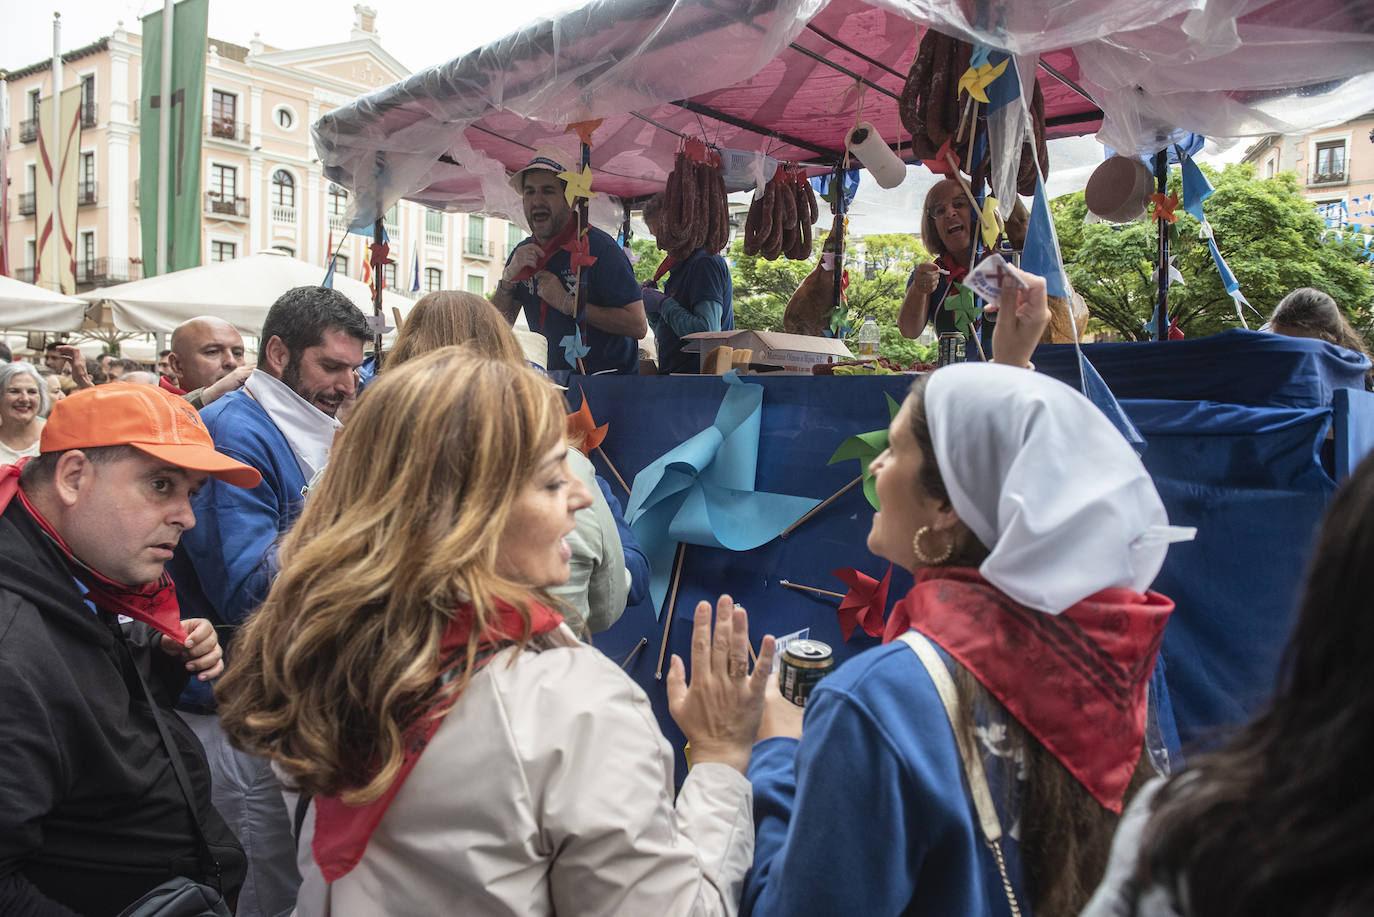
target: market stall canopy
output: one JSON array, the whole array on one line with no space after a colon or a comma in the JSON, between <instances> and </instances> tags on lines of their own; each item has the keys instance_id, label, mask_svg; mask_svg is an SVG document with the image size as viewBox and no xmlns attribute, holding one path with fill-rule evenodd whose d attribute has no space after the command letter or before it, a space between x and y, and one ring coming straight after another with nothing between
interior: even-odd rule
<instances>
[{"instance_id":1,"label":"market stall canopy","mask_svg":"<svg viewBox=\"0 0 1374 917\"><path fill-rule=\"evenodd\" d=\"M270 306L282 293L296 286L320 286L326 270L276 251L262 251L248 257L197 267L83 293L82 298L91 302L109 302L115 327L128 331L170 331L187 319L208 314L220 317L247 335L258 335ZM373 314L372 291L360 281L336 275L333 282L334 288L348 297L367 315ZM391 320L393 305L405 315L414 303L405 297L384 291L384 308L387 319Z\"/></svg>"},{"instance_id":2,"label":"market stall canopy","mask_svg":"<svg viewBox=\"0 0 1374 917\"><path fill-rule=\"evenodd\" d=\"M87 302L8 277L0 276L0 327L40 331L70 331L80 329L84 319Z\"/></svg>"},{"instance_id":3,"label":"market stall canopy","mask_svg":"<svg viewBox=\"0 0 1374 917\"><path fill-rule=\"evenodd\" d=\"M979 19L971 22L958 0L596 0L366 96L320 118L313 131L326 176L353 192L349 219L355 231L371 232L371 222L401 197L438 209L487 212L518 219L520 203L505 177L547 142L574 149L578 139L565 131L571 123L604 118L593 136L594 189L604 196L631 200L660 190L684 136L809 167L812 174L834 167L844 156L843 139L861 114L910 162L910 143L897 115L897 100L925 27L1018 54L1022 73L1039 72L1049 138L1099 131L1101 141L1122 152L1152 152L1192 132L1215 138L1290 131L1347 119L1374 98L1374 26L1364 5L1322 0L1013 0L971 5Z\"/></svg>"}]
</instances>

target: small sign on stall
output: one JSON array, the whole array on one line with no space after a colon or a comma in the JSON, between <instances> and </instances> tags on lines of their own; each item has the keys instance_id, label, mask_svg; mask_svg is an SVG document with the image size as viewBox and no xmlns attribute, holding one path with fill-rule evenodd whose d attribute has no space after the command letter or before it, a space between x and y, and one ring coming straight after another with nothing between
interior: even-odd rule
<instances>
[{"instance_id":1,"label":"small sign on stall","mask_svg":"<svg viewBox=\"0 0 1374 917\"><path fill-rule=\"evenodd\" d=\"M851 360L855 357L842 340L829 338L768 331L737 330L731 331L700 332L684 335L684 352L701 353L704 373L707 355L718 348L727 346L736 351L751 351L746 366L738 365L738 361L731 361L721 372L734 367L742 372L812 374L813 365Z\"/></svg>"}]
</instances>

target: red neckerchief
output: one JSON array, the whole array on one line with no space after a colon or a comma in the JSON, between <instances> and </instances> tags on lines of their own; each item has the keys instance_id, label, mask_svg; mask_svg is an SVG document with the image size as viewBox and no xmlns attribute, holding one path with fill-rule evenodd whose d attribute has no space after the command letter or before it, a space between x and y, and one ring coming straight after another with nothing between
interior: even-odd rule
<instances>
[{"instance_id":1,"label":"red neckerchief","mask_svg":"<svg viewBox=\"0 0 1374 917\"><path fill-rule=\"evenodd\" d=\"M17 464L0 467L0 513L4 512L16 494L23 506L40 528L59 548L68 562L71 573L87 590L85 598L98 607L145 623L184 646L188 637L181 624L179 607L173 582L165 570L155 582L136 587L116 583L86 565L76 558L58 532L30 501L19 486L20 472L26 458Z\"/></svg>"},{"instance_id":2,"label":"red neckerchief","mask_svg":"<svg viewBox=\"0 0 1374 917\"><path fill-rule=\"evenodd\" d=\"M521 270L512 280L516 283L522 283L544 269L551 259L577 238L577 214L571 214L563 228L549 241L539 246L542 253L539 260L532 266ZM547 318L548 304L541 297L540 326L538 330L542 331Z\"/></svg>"},{"instance_id":3,"label":"red neckerchief","mask_svg":"<svg viewBox=\"0 0 1374 917\"><path fill-rule=\"evenodd\" d=\"M677 259L670 255L665 255L654 275L651 282L655 285L655 290L658 282L663 276L674 268L679 263Z\"/></svg>"},{"instance_id":4,"label":"red neckerchief","mask_svg":"<svg viewBox=\"0 0 1374 917\"><path fill-rule=\"evenodd\" d=\"M1148 685L1173 602L1162 595L1117 588L1101 590L1057 616L1021 607L985 580L976 569L941 567L920 570L910 593L895 606L884 632L884 642L890 642L912 627L927 635L969 670L1104 806L1117 814L1140 755L1146 722Z\"/></svg>"},{"instance_id":5,"label":"red neckerchief","mask_svg":"<svg viewBox=\"0 0 1374 917\"><path fill-rule=\"evenodd\" d=\"M944 255L939 255L935 260L936 265L948 271L948 281L950 285L963 281L969 271L968 266L961 265Z\"/></svg>"},{"instance_id":6,"label":"red neckerchief","mask_svg":"<svg viewBox=\"0 0 1374 917\"><path fill-rule=\"evenodd\" d=\"M338 797L319 797L315 798L316 820L311 852L326 881L332 882L349 873L361 859L372 834L444 718L425 711L406 729L404 759L395 779L379 799L359 807L347 805ZM495 603L496 616L479 640L479 647L499 648L503 644L519 640L524 631L525 622L515 607L498 599ZM440 659L452 658L466 647L471 636L472 608L470 604L462 607L453 618L441 640ZM555 630L563 620L560 614L534 602L529 602L530 637ZM479 667L490 659L479 660Z\"/></svg>"},{"instance_id":7,"label":"red neckerchief","mask_svg":"<svg viewBox=\"0 0 1374 917\"><path fill-rule=\"evenodd\" d=\"M183 396L188 393L175 385L165 376L159 374L158 381L159 386L165 390L177 396Z\"/></svg>"}]
</instances>

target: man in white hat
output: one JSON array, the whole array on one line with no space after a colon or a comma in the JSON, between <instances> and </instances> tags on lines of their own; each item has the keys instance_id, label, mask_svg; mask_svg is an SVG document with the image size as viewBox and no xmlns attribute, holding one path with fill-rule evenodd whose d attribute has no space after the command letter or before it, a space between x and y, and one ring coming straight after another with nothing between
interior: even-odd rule
<instances>
[{"instance_id":1,"label":"man in white hat","mask_svg":"<svg viewBox=\"0 0 1374 917\"><path fill-rule=\"evenodd\" d=\"M576 361L568 359L564 339L577 331L577 275L571 265L571 247L576 243L576 222L559 173L569 171L574 158L555 147L543 147L509 181L522 198L524 214L532 234L512 251L492 301L511 323L522 308L530 327L544 335L549 343L549 369L576 369ZM587 374L608 371L632 375L638 371L638 341L649 332L640 290L629 261L611 236L596 227L588 227L587 240L594 263L582 268L582 279L587 285L587 353L582 361Z\"/></svg>"}]
</instances>

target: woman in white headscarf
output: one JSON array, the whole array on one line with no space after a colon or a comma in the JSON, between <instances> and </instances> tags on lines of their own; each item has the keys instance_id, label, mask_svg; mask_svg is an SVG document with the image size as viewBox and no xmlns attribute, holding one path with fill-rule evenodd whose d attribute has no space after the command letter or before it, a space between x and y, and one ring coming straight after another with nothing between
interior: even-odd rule
<instances>
[{"instance_id":1,"label":"woman in white headscarf","mask_svg":"<svg viewBox=\"0 0 1374 917\"><path fill-rule=\"evenodd\" d=\"M822 680L801 711L771 696L749 771L755 794L757 857L745 892L744 913L901 915L1076 914L1100 878L1123 801L1152 774L1145 742L1148 685L1172 601L1147 589L1163 563L1167 543L1183 534L1169 528L1161 500L1135 452L1100 411L1068 385L1009 365L967 364L946 367L917 382L889 429L889 448L873 463L880 505L867 540L871 551L914 573L915 585L887 620L884 646L859 654ZM1006 342L1017 326L1004 300L995 351L1000 359L1022 363L1030 348ZM1046 320L1043 280L1022 274L1030 285L1015 304Z\"/></svg>"}]
</instances>

